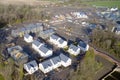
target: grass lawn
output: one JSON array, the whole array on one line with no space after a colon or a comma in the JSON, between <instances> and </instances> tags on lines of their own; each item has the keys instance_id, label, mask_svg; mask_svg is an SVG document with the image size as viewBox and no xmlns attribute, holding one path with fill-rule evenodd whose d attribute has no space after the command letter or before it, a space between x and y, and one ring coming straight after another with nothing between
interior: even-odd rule
<instances>
[{"instance_id":1,"label":"grass lawn","mask_svg":"<svg viewBox=\"0 0 120 80\"><path fill-rule=\"evenodd\" d=\"M5 80L3 76L0 74L0 80Z\"/></svg>"},{"instance_id":2,"label":"grass lawn","mask_svg":"<svg viewBox=\"0 0 120 80\"><path fill-rule=\"evenodd\" d=\"M118 7L120 10L120 1L92 1L88 2L82 2L85 4L98 6L109 7Z\"/></svg>"}]
</instances>

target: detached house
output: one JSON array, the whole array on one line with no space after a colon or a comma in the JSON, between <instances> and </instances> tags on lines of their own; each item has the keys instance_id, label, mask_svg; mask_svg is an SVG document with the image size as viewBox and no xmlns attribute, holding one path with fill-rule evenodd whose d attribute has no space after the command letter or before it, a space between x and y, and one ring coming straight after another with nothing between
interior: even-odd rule
<instances>
[{"instance_id":1,"label":"detached house","mask_svg":"<svg viewBox=\"0 0 120 80\"><path fill-rule=\"evenodd\" d=\"M39 64L39 68L43 73L47 73L53 70L53 66L52 68L53 65L51 61L52 60L47 60Z\"/></svg>"},{"instance_id":2,"label":"detached house","mask_svg":"<svg viewBox=\"0 0 120 80\"><path fill-rule=\"evenodd\" d=\"M47 73L61 66L68 67L70 64L71 66L72 60L70 58L65 55L61 53L60 55L45 61L39 64L39 68L43 73Z\"/></svg>"},{"instance_id":3,"label":"detached house","mask_svg":"<svg viewBox=\"0 0 120 80\"><path fill-rule=\"evenodd\" d=\"M60 48L63 48L67 46L67 41L63 40L63 39L56 35L52 35L50 38L50 42L56 45Z\"/></svg>"},{"instance_id":4,"label":"detached house","mask_svg":"<svg viewBox=\"0 0 120 80\"><path fill-rule=\"evenodd\" d=\"M25 34L24 37L24 42L25 40L28 44L29 43L33 42L33 37L31 35L27 34Z\"/></svg>"},{"instance_id":5,"label":"detached house","mask_svg":"<svg viewBox=\"0 0 120 80\"><path fill-rule=\"evenodd\" d=\"M35 60L30 62L29 62L25 64L24 65L24 69L30 74L32 74L38 70L38 66Z\"/></svg>"},{"instance_id":6,"label":"detached house","mask_svg":"<svg viewBox=\"0 0 120 80\"><path fill-rule=\"evenodd\" d=\"M49 49L44 45L42 45L39 47L39 51L38 52L40 53L41 57L48 57L52 55L53 53L53 51Z\"/></svg>"},{"instance_id":7,"label":"detached house","mask_svg":"<svg viewBox=\"0 0 120 80\"><path fill-rule=\"evenodd\" d=\"M48 57L52 55L53 53L53 51L52 50L47 48L48 47L44 46L46 45L36 40L34 42L33 40L32 47L33 49L37 51L40 55L42 57Z\"/></svg>"},{"instance_id":8,"label":"detached house","mask_svg":"<svg viewBox=\"0 0 120 80\"><path fill-rule=\"evenodd\" d=\"M78 45L78 46L81 50L85 52L86 51L88 51L89 47L90 46L83 41L80 41Z\"/></svg>"},{"instance_id":9,"label":"detached house","mask_svg":"<svg viewBox=\"0 0 120 80\"><path fill-rule=\"evenodd\" d=\"M80 54L80 48L72 44L69 46L68 52L73 55L78 56L76 55Z\"/></svg>"},{"instance_id":10,"label":"detached house","mask_svg":"<svg viewBox=\"0 0 120 80\"><path fill-rule=\"evenodd\" d=\"M61 66L61 60L59 56L58 56L56 57L55 57L51 59L53 66L54 70L55 69Z\"/></svg>"},{"instance_id":11,"label":"detached house","mask_svg":"<svg viewBox=\"0 0 120 80\"><path fill-rule=\"evenodd\" d=\"M62 53L58 56L60 56L62 66L67 67L71 65L72 61L71 59Z\"/></svg>"}]
</instances>

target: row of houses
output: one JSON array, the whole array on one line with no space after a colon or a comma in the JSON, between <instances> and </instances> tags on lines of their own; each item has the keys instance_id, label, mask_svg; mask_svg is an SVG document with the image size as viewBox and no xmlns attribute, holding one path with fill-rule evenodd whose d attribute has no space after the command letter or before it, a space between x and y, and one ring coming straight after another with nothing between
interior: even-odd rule
<instances>
[{"instance_id":1,"label":"row of houses","mask_svg":"<svg viewBox=\"0 0 120 80\"><path fill-rule=\"evenodd\" d=\"M32 48L39 53L41 57L47 57L52 56L53 52L52 49L48 49L46 45L45 44L40 42L41 41L34 40L33 42L33 38L29 35L29 37L24 37L24 40L27 42L32 42ZM89 49L89 45L82 41L81 40L77 46L76 46L72 44L69 46L68 52L71 54L75 55L75 56L79 54L81 52L79 51L84 51L84 52L88 50ZM59 48L64 48L68 47L68 45L67 41L58 36L54 34L50 36L48 41L52 44Z\"/></svg>"},{"instance_id":2,"label":"row of houses","mask_svg":"<svg viewBox=\"0 0 120 80\"><path fill-rule=\"evenodd\" d=\"M51 35L55 34L55 30L51 29L46 29L48 30L44 30L40 32L38 36L44 39L46 39L50 37Z\"/></svg>"},{"instance_id":3,"label":"row of houses","mask_svg":"<svg viewBox=\"0 0 120 80\"><path fill-rule=\"evenodd\" d=\"M71 66L72 60L72 59L62 53L60 53L60 55L49 59L42 62L37 65L37 62L34 61L26 63L25 65L24 63L24 68L29 74L33 74L35 72L39 69L44 73L46 73L44 74L48 73L53 70L61 66L68 67L70 64ZM45 44L37 40L33 40L32 44L32 48L39 53L41 57L45 57L43 58L49 57L53 55L53 53L52 49L48 49L46 45L45 47ZM76 55L80 54L81 49L83 51L87 51L89 49L89 45L82 41L81 40L77 46L76 46L72 44L70 45L68 50L67 51L71 54L75 56L78 56ZM48 41L54 45L59 48L65 48L67 45L68 47L67 43L68 42L59 36L54 34L50 36Z\"/></svg>"},{"instance_id":4,"label":"row of houses","mask_svg":"<svg viewBox=\"0 0 120 80\"><path fill-rule=\"evenodd\" d=\"M30 32L35 33L42 31L43 31L43 24L41 23L36 23L32 24L24 25L24 27L15 29L11 31L11 35L14 37L18 37L18 36L22 37L26 34L29 34Z\"/></svg>"},{"instance_id":5,"label":"row of houses","mask_svg":"<svg viewBox=\"0 0 120 80\"><path fill-rule=\"evenodd\" d=\"M46 39L51 36L51 35L55 33L55 30L51 29L52 28L45 30L42 29L44 28L42 23L36 23L32 24L24 25L24 27L12 30L11 33L12 36L15 37L23 37L23 36L27 38L27 37L31 37L27 35L31 33L37 33L38 35L38 37L40 37L44 39Z\"/></svg>"},{"instance_id":6,"label":"row of houses","mask_svg":"<svg viewBox=\"0 0 120 80\"><path fill-rule=\"evenodd\" d=\"M40 70L44 73L46 73L44 74L48 73L53 70L62 66L65 67L67 67L71 65L72 61L72 59L64 54L62 53L60 53L60 55L54 57L52 56L53 54L54 53L52 49L48 47L45 43L40 41L39 39L39 41L35 39L34 38L33 36L29 34L31 32L31 30L30 31L24 32L21 34L24 35L24 41L28 42L26 43L31 43L31 47L37 52L38 52L39 55L44 58L47 58L51 56L53 57L48 59L46 60L45 60L42 62L37 62L34 60L29 62L25 61L27 62L24 62L24 69L30 74L32 74L38 70ZM80 52L80 51L84 51L84 52L88 50L89 49L89 45L85 43L82 41L81 40L77 46L76 46L72 44L68 46L68 42L64 39L61 37L57 35L55 35L55 31L52 29L43 30L43 26L39 31L37 31L38 34L39 32L38 36L44 39L48 39L48 41L56 47L60 48L64 48L68 47L68 51L67 49L68 53L69 53L76 56L81 53ZM12 54L10 50L8 48L8 51ZM37 33L33 31L34 29L32 32Z\"/></svg>"},{"instance_id":7,"label":"row of houses","mask_svg":"<svg viewBox=\"0 0 120 80\"><path fill-rule=\"evenodd\" d=\"M45 44L40 42L41 41L34 40L32 44L32 48L39 53L41 57L47 57L52 56L53 52L52 50L48 48Z\"/></svg>"},{"instance_id":8,"label":"row of houses","mask_svg":"<svg viewBox=\"0 0 120 80\"><path fill-rule=\"evenodd\" d=\"M60 55L52 58L44 61L38 64L37 63L35 60L27 63L25 65L24 63L24 68L29 74L33 74L35 72L39 69L44 73L46 74L47 73L61 66L66 67L70 66L72 62L72 60L68 57L62 53Z\"/></svg>"},{"instance_id":9,"label":"row of houses","mask_svg":"<svg viewBox=\"0 0 120 80\"><path fill-rule=\"evenodd\" d=\"M55 45L60 48L63 48L67 46L67 41L56 35L52 35L52 37L51 35L49 41Z\"/></svg>"}]
</instances>

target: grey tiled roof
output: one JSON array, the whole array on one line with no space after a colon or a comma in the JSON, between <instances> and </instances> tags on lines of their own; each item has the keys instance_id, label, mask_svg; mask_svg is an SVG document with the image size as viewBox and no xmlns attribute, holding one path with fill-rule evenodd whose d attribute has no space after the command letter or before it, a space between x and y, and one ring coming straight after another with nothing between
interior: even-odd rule
<instances>
[{"instance_id":1,"label":"grey tiled roof","mask_svg":"<svg viewBox=\"0 0 120 80\"><path fill-rule=\"evenodd\" d=\"M56 39L56 40L60 38L59 37L55 35L52 35L51 38Z\"/></svg>"},{"instance_id":2,"label":"grey tiled roof","mask_svg":"<svg viewBox=\"0 0 120 80\"><path fill-rule=\"evenodd\" d=\"M64 40L60 38L59 42L61 45L64 41Z\"/></svg>"},{"instance_id":3,"label":"grey tiled roof","mask_svg":"<svg viewBox=\"0 0 120 80\"><path fill-rule=\"evenodd\" d=\"M52 64L50 60L47 60L41 63L43 65L44 69L45 69L52 66Z\"/></svg>"},{"instance_id":4,"label":"grey tiled roof","mask_svg":"<svg viewBox=\"0 0 120 80\"><path fill-rule=\"evenodd\" d=\"M61 60L65 62L67 62L69 58L70 57L68 57L62 53L59 55Z\"/></svg>"},{"instance_id":5,"label":"grey tiled roof","mask_svg":"<svg viewBox=\"0 0 120 80\"><path fill-rule=\"evenodd\" d=\"M72 44L71 44L69 48L73 50L73 51L77 51L78 49L78 47Z\"/></svg>"},{"instance_id":6,"label":"grey tiled roof","mask_svg":"<svg viewBox=\"0 0 120 80\"><path fill-rule=\"evenodd\" d=\"M27 66L30 71L30 69L32 66L33 68L37 66L38 66L35 60L27 63L26 64Z\"/></svg>"},{"instance_id":7,"label":"grey tiled roof","mask_svg":"<svg viewBox=\"0 0 120 80\"><path fill-rule=\"evenodd\" d=\"M29 34L25 34L24 36L25 38L29 38L31 36Z\"/></svg>"},{"instance_id":8,"label":"grey tiled roof","mask_svg":"<svg viewBox=\"0 0 120 80\"><path fill-rule=\"evenodd\" d=\"M38 47L41 43L39 41L35 40L34 39L33 44L36 45Z\"/></svg>"},{"instance_id":9,"label":"grey tiled roof","mask_svg":"<svg viewBox=\"0 0 120 80\"><path fill-rule=\"evenodd\" d=\"M85 42L81 41L79 43L80 48L81 47L86 48L87 44Z\"/></svg>"},{"instance_id":10,"label":"grey tiled roof","mask_svg":"<svg viewBox=\"0 0 120 80\"><path fill-rule=\"evenodd\" d=\"M52 58L53 63L56 64L59 62L61 62L61 60L59 56Z\"/></svg>"},{"instance_id":11,"label":"grey tiled roof","mask_svg":"<svg viewBox=\"0 0 120 80\"><path fill-rule=\"evenodd\" d=\"M54 30L53 29L49 29L42 32L45 34L54 33Z\"/></svg>"},{"instance_id":12,"label":"grey tiled roof","mask_svg":"<svg viewBox=\"0 0 120 80\"><path fill-rule=\"evenodd\" d=\"M39 50L46 54L47 53L49 49L47 48L43 45L41 46L40 46Z\"/></svg>"}]
</instances>

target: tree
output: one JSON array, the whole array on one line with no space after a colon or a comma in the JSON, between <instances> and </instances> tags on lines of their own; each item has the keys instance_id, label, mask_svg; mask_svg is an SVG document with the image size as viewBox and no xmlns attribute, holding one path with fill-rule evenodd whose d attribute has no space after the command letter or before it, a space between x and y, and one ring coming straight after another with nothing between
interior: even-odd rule
<instances>
[{"instance_id":1,"label":"tree","mask_svg":"<svg viewBox=\"0 0 120 80\"><path fill-rule=\"evenodd\" d=\"M89 50L86 54L83 60L80 64L80 65L77 70L77 71L71 74L70 80L94 80L95 75L98 70L102 67L102 63L100 63L96 61L95 60L95 55L93 50Z\"/></svg>"}]
</instances>

